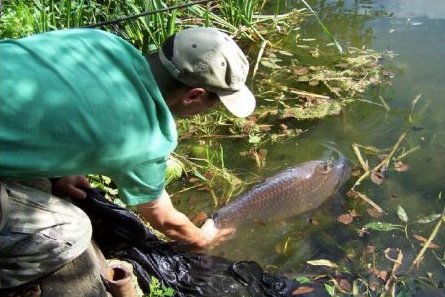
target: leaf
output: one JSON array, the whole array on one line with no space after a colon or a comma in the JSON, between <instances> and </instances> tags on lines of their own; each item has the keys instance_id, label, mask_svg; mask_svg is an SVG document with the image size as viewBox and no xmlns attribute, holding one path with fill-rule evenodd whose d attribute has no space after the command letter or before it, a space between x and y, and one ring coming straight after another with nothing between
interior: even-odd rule
<instances>
[{"instance_id":1,"label":"leaf","mask_svg":"<svg viewBox=\"0 0 445 297\"><path fill-rule=\"evenodd\" d=\"M253 144L258 143L261 141L261 137L260 137L256 135L252 135L251 137L250 135L248 142Z\"/></svg>"},{"instance_id":2,"label":"leaf","mask_svg":"<svg viewBox=\"0 0 445 297\"><path fill-rule=\"evenodd\" d=\"M414 233L413 237L420 242L421 242L421 246L424 246L425 244L428 240L428 239L422 236L415 234ZM428 246L428 248L435 249L439 248L440 247L436 244L432 242L430 242Z\"/></svg>"},{"instance_id":3,"label":"leaf","mask_svg":"<svg viewBox=\"0 0 445 297\"><path fill-rule=\"evenodd\" d=\"M347 225L352 223L354 218L353 217L351 214L347 213L348 214L343 214L338 217L338 220L339 222Z\"/></svg>"},{"instance_id":4,"label":"leaf","mask_svg":"<svg viewBox=\"0 0 445 297\"><path fill-rule=\"evenodd\" d=\"M264 60L260 62L262 66L263 65L265 67L273 69L277 69L281 67L279 66L275 63Z\"/></svg>"},{"instance_id":5,"label":"leaf","mask_svg":"<svg viewBox=\"0 0 445 297\"><path fill-rule=\"evenodd\" d=\"M311 283L311 281L308 277L300 276L301 277L296 277L295 280L301 284L304 284Z\"/></svg>"},{"instance_id":6,"label":"leaf","mask_svg":"<svg viewBox=\"0 0 445 297\"><path fill-rule=\"evenodd\" d=\"M371 181L378 185L382 184L384 177L380 172L374 172L376 171L372 172L370 177Z\"/></svg>"},{"instance_id":7,"label":"leaf","mask_svg":"<svg viewBox=\"0 0 445 297\"><path fill-rule=\"evenodd\" d=\"M402 172L407 171L411 168L410 167L409 165L404 163L401 161L396 161L394 165L395 171Z\"/></svg>"},{"instance_id":8,"label":"leaf","mask_svg":"<svg viewBox=\"0 0 445 297\"><path fill-rule=\"evenodd\" d=\"M306 286L303 286L299 287L292 292L292 296L300 295L312 292L313 290L314 292L314 288Z\"/></svg>"},{"instance_id":9,"label":"leaf","mask_svg":"<svg viewBox=\"0 0 445 297\"><path fill-rule=\"evenodd\" d=\"M406 223L407 221L408 223L408 216L403 208L399 205L398 204L397 213L398 215L401 220Z\"/></svg>"},{"instance_id":10,"label":"leaf","mask_svg":"<svg viewBox=\"0 0 445 297\"><path fill-rule=\"evenodd\" d=\"M421 218L416 221L416 223L425 224L430 223L437 220L438 219L443 215L440 214L435 214Z\"/></svg>"},{"instance_id":11,"label":"leaf","mask_svg":"<svg viewBox=\"0 0 445 297\"><path fill-rule=\"evenodd\" d=\"M404 226L388 223L376 222L372 222L365 225L364 228L373 230L378 231L386 232L396 230L400 230L401 226L402 227Z\"/></svg>"},{"instance_id":12,"label":"leaf","mask_svg":"<svg viewBox=\"0 0 445 297\"><path fill-rule=\"evenodd\" d=\"M332 268L338 268L338 265L334 263L329 260L324 259L321 259L317 260L313 260L305 261L309 264L315 266L326 266Z\"/></svg>"},{"instance_id":13,"label":"leaf","mask_svg":"<svg viewBox=\"0 0 445 297\"><path fill-rule=\"evenodd\" d=\"M326 290L330 296L335 296L335 285L330 285L326 283L324 283L324 286Z\"/></svg>"}]
</instances>

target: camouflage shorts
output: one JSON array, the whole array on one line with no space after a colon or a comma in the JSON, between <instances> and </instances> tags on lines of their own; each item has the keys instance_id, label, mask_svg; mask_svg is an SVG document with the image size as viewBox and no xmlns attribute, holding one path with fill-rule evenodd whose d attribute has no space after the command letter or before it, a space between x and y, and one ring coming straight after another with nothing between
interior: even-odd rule
<instances>
[{"instance_id":1,"label":"camouflage shorts","mask_svg":"<svg viewBox=\"0 0 445 297\"><path fill-rule=\"evenodd\" d=\"M78 256L87 248L91 238L92 230L90 220L84 212L65 199L59 198L45 192L14 182L0 180L0 289L18 286L37 279L54 271Z\"/></svg>"}]
</instances>

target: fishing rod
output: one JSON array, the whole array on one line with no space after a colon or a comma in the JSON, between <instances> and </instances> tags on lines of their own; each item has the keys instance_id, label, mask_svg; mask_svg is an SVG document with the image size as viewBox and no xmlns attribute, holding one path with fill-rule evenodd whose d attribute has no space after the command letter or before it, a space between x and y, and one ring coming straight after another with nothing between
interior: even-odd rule
<instances>
[{"instance_id":1,"label":"fishing rod","mask_svg":"<svg viewBox=\"0 0 445 297\"><path fill-rule=\"evenodd\" d=\"M199 0L201 1L197 1L178 5L164 8L152 11L145 11L145 12L116 19L101 22L86 26L82 27L85 28L93 28L108 25L115 24L129 20L138 18L144 16L160 13L177 9L179 9L198 4L203 4L213 1L211 0Z\"/></svg>"}]
</instances>

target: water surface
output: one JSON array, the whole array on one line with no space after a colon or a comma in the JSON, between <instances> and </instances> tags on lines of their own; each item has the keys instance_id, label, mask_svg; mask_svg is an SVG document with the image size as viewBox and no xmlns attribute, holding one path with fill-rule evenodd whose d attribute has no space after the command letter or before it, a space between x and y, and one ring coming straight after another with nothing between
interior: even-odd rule
<instances>
[{"instance_id":1,"label":"water surface","mask_svg":"<svg viewBox=\"0 0 445 297\"><path fill-rule=\"evenodd\" d=\"M258 174L267 177L288 166L320 157L325 149L320 144L331 141L354 162L355 158L350 145L356 143L382 148L388 148L394 145L401 134L406 131L407 137L403 144L407 149L420 146L418 150L403 160L411 166L408 172L397 172L389 170L387 179L379 186L367 180L358 188L384 209L386 214L377 219L370 216L357 202L345 197L344 191L314 212L274 225L260 224L239 232L244 236L228 242L213 252L235 260L255 260L267 268L289 273L303 273L309 270L304 260L323 258L348 265L352 270L361 271L361 254L370 246L375 246L380 255L386 247L401 248L405 257L405 265L410 264L421 247L412 237L416 234L428 238L437 222L421 225L412 223L408 228L411 241L407 240L403 232L373 232L361 237L358 232L367 222L376 221L402 224L396 210L400 205L406 212L410 222L429 215L441 213L445 204L442 193L445 189L445 132L443 118L445 114L445 50L445 2L433 0L377 0L373 1L311 1L313 7L343 46L366 47L382 52L393 51L397 56L383 63L396 74L390 85L371 88L363 98L380 104L379 96L383 97L390 107L389 113L383 107L363 102L357 102L349 106L340 116L306 124L311 129L301 137L267 147L268 151L266 167ZM444 268L429 250L422 263L420 273L431 272L435 280L445 280ZM308 18L302 30L310 36L317 36L320 42L329 42L314 19ZM361 208L360 216L349 226L337 222L338 216L355 208ZM442 227L434 242L440 246L435 251L436 256L444 258L445 232ZM235 170L240 170L239 156L226 154L226 165ZM411 123L408 119L411 112L412 101L419 93L421 97L414 108ZM287 1L284 10L301 5L296 1ZM356 178L352 178L348 184L349 188Z\"/></svg>"}]
</instances>

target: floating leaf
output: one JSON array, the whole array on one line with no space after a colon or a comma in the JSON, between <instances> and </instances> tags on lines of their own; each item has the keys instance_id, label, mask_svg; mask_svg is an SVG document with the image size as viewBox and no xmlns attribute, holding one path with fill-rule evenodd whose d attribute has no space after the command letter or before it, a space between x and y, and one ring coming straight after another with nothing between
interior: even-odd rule
<instances>
[{"instance_id":1,"label":"floating leaf","mask_svg":"<svg viewBox=\"0 0 445 297\"><path fill-rule=\"evenodd\" d=\"M338 268L338 265L334 263L329 260L324 259L321 259L317 260L313 260L305 261L309 264L315 266L326 266L332 268Z\"/></svg>"},{"instance_id":2,"label":"floating leaf","mask_svg":"<svg viewBox=\"0 0 445 297\"><path fill-rule=\"evenodd\" d=\"M377 231L388 232L386 231L400 230L401 226L402 227L404 226L388 223L376 222L372 222L365 225L364 228L373 230Z\"/></svg>"},{"instance_id":3,"label":"floating leaf","mask_svg":"<svg viewBox=\"0 0 445 297\"><path fill-rule=\"evenodd\" d=\"M281 67L275 63L264 60L260 62L262 66L273 69L278 69Z\"/></svg>"},{"instance_id":4,"label":"floating leaf","mask_svg":"<svg viewBox=\"0 0 445 297\"><path fill-rule=\"evenodd\" d=\"M308 277L302 276L298 277L296 277L295 280L301 284L304 284L311 283L311 281Z\"/></svg>"},{"instance_id":5,"label":"floating leaf","mask_svg":"<svg viewBox=\"0 0 445 297\"><path fill-rule=\"evenodd\" d=\"M413 237L420 242L421 242L421 246L424 246L427 241L429 240L424 237L419 235L414 234ZM435 249L439 248L440 247L436 244L432 242L430 242L428 246L428 248Z\"/></svg>"},{"instance_id":6,"label":"floating leaf","mask_svg":"<svg viewBox=\"0 0 445 297\"><path fill-rule=\"evenodd\" d=\"M379 173L381 172L374 172L376 171L372 172L370 177L371 181L378 185L382 184L384 178L383 174Z\"/></svg>"},{"instance_id":7,"label":"floating leaf","mask_svg":"<svg viewBox=\"0 0 445 297\"><path fill-rule=\"evenodd\" d=\"M398 204L397 213L400 219L404 222L408 222L408 216L403 208L399 205Z\"/></svg>"},{"instance_id":8,"label":"floating leaf","mask_svg":"<svg viewBox=\"0 0 445 297\"><path fill-rule=\"evenodd\" d=\"M347 225L352 223L353 221L353 216L351 214L347 213L348 214L343 214L338 217L338 221L342 223Z\"/></svg>"},{"instance_id":9,"label":"floating leaf","mask_svg":"<svg viewBox=\"0 0 445 297\"><path fill-rule=\"evenodd\" d=\"M304 294L312 292L314 289L314 288L306 286L303 286L299 287L292 292L292 296L295 296Z\"/></svg>"},{"instance_id":10,"label":"floating leaf","mask_svg":"<svg viewBox=\"0 0 445 297\"><path fill-rule=\"evenodd\" d=\"M421 218L416 221L416 223L425 224L430 223L437 220L438 219L443 215L440 214L435 214Z\"/></svg>"},{"instance_id":11,"label":"floating leaf","mask_svg":"<svg viewBox=\"0 0 445 297\"><path fill-rule=\"evenodd\" d=\"M396 171L401 172L408 171L410 168L410 166L406 164L401 161L396 161L398 162L395 162L394 166Z\"/></svg>"}]
</instances>

